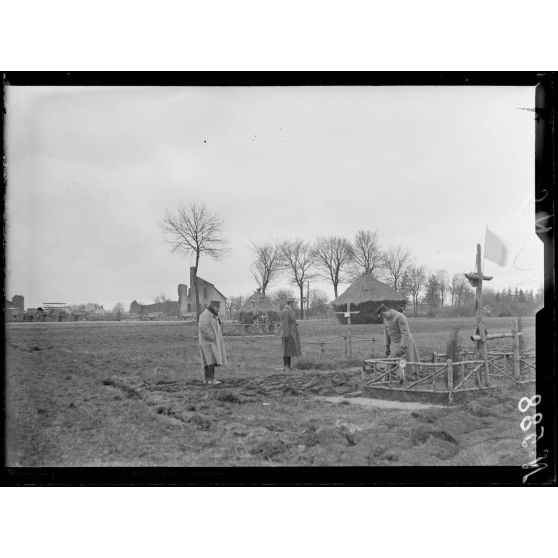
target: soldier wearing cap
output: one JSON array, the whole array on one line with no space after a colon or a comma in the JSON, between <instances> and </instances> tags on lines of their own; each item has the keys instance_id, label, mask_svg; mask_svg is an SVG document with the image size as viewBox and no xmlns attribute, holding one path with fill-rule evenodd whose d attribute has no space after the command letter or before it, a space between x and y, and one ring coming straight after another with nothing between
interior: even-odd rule
<instances>
[{"instance_id":1,"label":"soldier wearing cap","mask_svg":"<svg viewBox=\"0 0 558 558\"><path fill-rule=\"evenodd\" d=\"M198 324L199 334L199 342L200 354L204 371L204 384L211 385L217 385L222 383L214 378L215 366L222 366L227 364L226 354L221 327L221 322L218 316L220 308L220 301L215 300L210 302L209 306L201 313Z\"/></svg>"},{"instance_id":2,"label":"soldier wearing cap","mask_svg":"<svg viewBox=\"0 0 558 558\"><path fill-rule=\"evenodd\" d=\"M383 319L384 327L386 357L399 358L412 362L419 362L419 358L415 343L411 334L407 318L403 313L399 312L392 308L390 302L384 302L378 309L378 317ZM408 370L411 375L415 372L411 365Z\"/></svg>"},{"instance_id":3,"label":"soldier wearing cap","mask_svg":"<svg viewBox=\"0 0 558 558\"><path fill-rule=\"evenodd\" d=\"M296 302L294 298L288 297L286 305L281 314L283 359L283 370L293 370L291 363L292 357L297 357L301 355L300 339L297 326L296 315L294 308Z\"/></svg>"}]
</instances>

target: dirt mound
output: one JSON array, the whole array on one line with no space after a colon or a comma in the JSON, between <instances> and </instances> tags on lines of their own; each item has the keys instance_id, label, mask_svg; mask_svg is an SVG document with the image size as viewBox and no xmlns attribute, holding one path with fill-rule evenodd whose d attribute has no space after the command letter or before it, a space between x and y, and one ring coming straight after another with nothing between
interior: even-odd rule
<instances>
[{"instance_id":1,"label":"dirt mound","mask_svg":"<svg viewBox=\"0 0 558 558\"><path fill-rule=\"evenodd\" d=\"M140 378L122 378L113 376L109 378L106 378L102 381L103 385L111 386L120 390L125 394L127 398L136 399L141 399L141 390L144 383Z\"/></svg>"},{"instance_id":2,"label":"dirt mound","mask_svg":"<svg viewBox=\"0 0 558 558\"><path fill-rule=\"evenodd\" d=\"M234 392L230 390L222 390L217 394L216 399L223 402L238 403L243 403L244 399Z\"/></svg>"},{"instance_id":3,"label":"dirt mound","mask_svg":"<svg viewBox=\"0 0 558 558\"><path fill-rule=\"evenodd\" d=\"M426 443L430 437L433 437L459 446L459 442L450 434L445 431L426 424L422 424L412 429L410 433L410 439L414 446L421 444Z\"/></svg>"},{"instance_id":4,"label":"dirt mound","mask_svg":"<svg viewBox=\"0 0 558 558\"><path fill-rule=\"evenodd\" d=\"M193 425L196 429L201 430L207 430L211 427L211 422L206 416L199 414L194 414L186 421Z\"/></svg>"},{"instance_id":5,"label":"dirt mound","mask_svg":"<svg viewBox=\"0 0 558 558\"><path fill-rule=\"evenodd\" d=\"M344 426L332 427L323 427L317 430L316 434L321 446L334 446L338 445L345 446L354 446L355 442L348 429Z\"/></svg>"},{"instance_id":6,"label":"dirt mound","mask_svg":"<svg viewBox=\"0 0 558 558\"><path fill-rule=\"evenodd\" d=\"M282 454L289 448L286 443L279 439L274 439L272 440L263 440L259 442L249 450L251 454L259 457L265 459L273 459Z\"/></svg>"},{"instance_id":7,"label":"dirt mound","mask_svg":"<svg viewBox=\"0 0 558 558\"><path fill-rule=\"evenodd\" d=\"M298 444L307 447L312 447L320 443L315 427L309 427L304 430L300 435L297 440Z\"/></svg>"}]
</instances>

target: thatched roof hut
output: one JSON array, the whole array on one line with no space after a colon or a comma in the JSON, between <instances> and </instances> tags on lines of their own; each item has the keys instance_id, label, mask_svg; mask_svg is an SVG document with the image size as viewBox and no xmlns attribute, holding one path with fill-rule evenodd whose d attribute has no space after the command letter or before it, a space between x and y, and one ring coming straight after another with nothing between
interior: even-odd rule
<instances>
[{"instance_id":1,"label":"thatched roof hut","mask_svg":"<svg viewBox=\"0 0 558 558\"><path fill-rule=\"evenodd\" d=\"M337 312L345 312L349 302L351 311L357 311L360 313L351 315L351 323L355 324L360 323L381 323L382 321L377 316L377 310L382 303L387 301L393 305L395 309L402 311L406 305L407 302L405 297L384 283L369 275L363 275L356 280L339 296L330 303ZM337 314L340 323L347 324L347 319L341 314Z\"/></svg>"},{"instance_id":2,"label":"thatched roof hut","mask_svg":"<svg viewBox=\"0 0 558 558\"><path fill-rule=\"evenodd\" d=\"M267 316L269 321L274 322L279 320L280 316L280 310L270 299L260 292L256 292L250 296L240 310L240 323L252 323L255 317L265 315Z\"/></svg>"}]
</instances>

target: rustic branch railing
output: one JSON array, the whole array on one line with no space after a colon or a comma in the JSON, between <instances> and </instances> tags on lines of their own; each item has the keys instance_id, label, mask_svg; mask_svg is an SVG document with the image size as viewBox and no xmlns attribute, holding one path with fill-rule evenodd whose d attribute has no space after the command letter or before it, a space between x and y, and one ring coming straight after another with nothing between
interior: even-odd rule
<instances>
[{"instance_id":1,"label":"rustic branch railing","mask_svg":"<svg viewBox=\"0 0 558 558\"><path fill-rule=\"evenodd\" d=\"M344 335L339 337L334 337L323 340L313 341L306 341L304 340L300 343L304 346L320 345L320 358L324 357L326 345L344 344L344 353L347 358L352 358L352 345L355 340L370 341L371 344L366 346L372 354L374 351L374 344L377 338L373 337L353 336Z\"/></svg>"},{"instance_id":2,"label":"rustic branch railing","mask_svg":"<svg viewBox=\"0 0 558 558\"><path fill-rule=\"evenodd\" d=\"M532 351L521 353L514 351L489 351L487 354L487 362L490 369L491 367L491 376L496 377L500 376L510 379L516 384L521 384L532 381L532 371L536 371L536 365L533 361L536 357L536 353ZM475 355L475 351L461 351L457 354L463 360L454 362L454 365L458 365L469 357ZM447 355L444 353L437 353L433 352L432 361L437 363L439 359L445 359Z\"/></svg>"},{"instance_id":3,"label":"rustic branch railing","mask_svg":"<svg viewBox=\"0 0 558 558\"><path fill-rule=\"evenodd\" d=\"M477 359L453 362L449 359L444 362L425 363L421 362L406 362L402 367L400 359L368 359L364 361L363 370L363 387L375 387L401 391L428 394L448 395L449 402L453 402L454 394L469 392L494 387L493 383L482 374L487 363L491 372L490 379L496 369L516 383L523 383L501 368L497 361L497 357L486 360ZM409 382L405 375L400 372L412 366L418 377ZM476 378L474 384L469 383L472 378Z\"/></svg>"},{"instance_id":4,"label":"rustic branch railing","mask_svg":"<svg viewBox=\"0 0 558 558\"><path fill-rule=\"evenodd\" d=\"M535 353L531 350L520 353L522 334L517 319L512 324L511 332L488 334L482 319L478 319L476 333L470 337L476 344L476 350L461 350L451 353L458 359L454 361L448 357L451 348L457 348L455 343L448 342L448 353L432 353L432 362L406 362L402 360L397 364L397 359L366 359L363 364L363 388L370 388L370 392L381 397L386 397L384 390L402 392L395 397L404 398L413 393L420 398L425 394L447 395L451 403L455 393L465 397L465 392L472 393L497 387L494 382L496 377L506 378L517 384L524 384L532 381L531 371L536 370ZM488 341L494 339L504 339L510 337L513 341L511 351L488 351ZM405 374L406 367L414 376L413 381L409 381ZM394 377L398 380L396 386L392 386ZM368 370L371 374L371 378L366 376ZM441 387L439 379L445 380ZM470 384L473 377L475 381L474 385ZM430 389L424 389L431 382Z\"/></svg>"}]
</instances>

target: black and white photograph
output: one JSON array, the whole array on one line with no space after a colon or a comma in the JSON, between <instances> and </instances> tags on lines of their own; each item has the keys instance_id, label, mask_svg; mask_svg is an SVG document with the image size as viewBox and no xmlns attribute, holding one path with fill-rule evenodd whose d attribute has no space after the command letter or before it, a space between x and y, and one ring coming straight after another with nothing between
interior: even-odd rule
<instances>
[{"instance_id":1,"label":"black and white photograph","mask_svg":"<svg viewBox=\"0 0 558 558\"><path fill-rule=\"evenodd\" d=\"M481 74L412 74L303 77L257 74L216 77L202 75L6 74L4 78L5 284L5 465L12 473L71 470L87 477L87 470L150 472L170 468L183 478L232 478L249 469L254 479L320 482L375 483L379 477L412 484L428 469L430 478L457 480L455 471L470 467L515 484L543 482L555 467L545 447L554 445L552 395L540 387L554 381L549 313L554 278L548 268L554 235L551 205L554 193L551 125L555 118L555 74L530 72L486 77ZM546 356L540 354L542 339L550 339Z\"/></svg>"}]
</instances>

